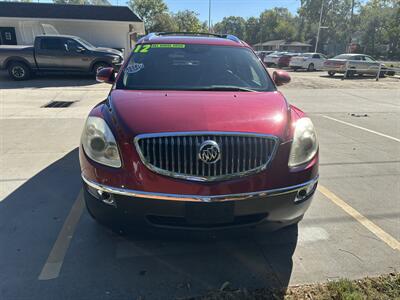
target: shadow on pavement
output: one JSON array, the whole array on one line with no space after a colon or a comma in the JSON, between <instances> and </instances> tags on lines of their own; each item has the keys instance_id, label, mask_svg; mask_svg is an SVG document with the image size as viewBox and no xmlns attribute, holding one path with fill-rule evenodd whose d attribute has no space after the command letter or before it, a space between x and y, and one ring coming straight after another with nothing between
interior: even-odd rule
<instances>
[{"instance_id":1,"label":"shadow on pavement","mask_svg":"<svg viewBox=\"0 0 400 300\"><path fill-rule=\"evenodd\" d=\"M97 84L97 83L93 76L89 75L75 74L67 74L36 75L29 80L21 81L15 81L9 78L7 72L0 71L0 89L8 89L31 88L36 88L59 87L89 86L92 85Z\"/></svg>"},{"instance_id":2,"label":"shadow on pavement","mask_svg":"<svg viewBox=\"0 0 400 300\"><path fill-rule=\"evenodd\" d=\"M59 278L39 282L38 276L81 188L78 151L75 149L34 176L0 202L0 298L5 300L25 298L38 299L142 299L172 299L203 295L211 291L219 290L223 286L229 289L277 289L286 288L292 272L292 256L297 244L297 225L277 232L269 233L261 226L253 229L211 232L158 231L146 232L138 229L132 234L123 237L94 222L85 210L82 216L65 257Z\"/></svg>"},{"instance_id":3,"label":"shadow on pavement","mask_svg":"<svg viewBox=\"0 0 400 300\"><path fill-rule=\"evenodd\" d=\"M330 76L327 74L324 75L320 75L319 77L321 78L336 79L344 80L343 79L347 81L350 80L362 80L369 79L376 80L376 77L372 75L366 75L360 76L358 75L346 78L345 79L343 74L335 74L334 76Z\"/></svg>"}]
</instances>

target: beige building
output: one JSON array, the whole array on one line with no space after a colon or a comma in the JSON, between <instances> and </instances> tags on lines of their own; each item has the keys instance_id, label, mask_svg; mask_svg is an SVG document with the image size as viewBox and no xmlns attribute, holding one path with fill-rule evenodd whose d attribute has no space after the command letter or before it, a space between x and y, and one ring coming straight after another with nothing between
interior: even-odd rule
<instances>
[{"instance_id":1,"label":"beige building","mask_svg":"<svg viewBox=\"0 0 400 300\"><path fill-rule=\"evenodd\" d=\"M296 41L290 42L283 40L273 40L265 42L261 43L253 44L253 48L258 51L279 51L298 52L309 52L311 48L312 45L307 43L297 42Z\"/></svg>"}]
</instances>

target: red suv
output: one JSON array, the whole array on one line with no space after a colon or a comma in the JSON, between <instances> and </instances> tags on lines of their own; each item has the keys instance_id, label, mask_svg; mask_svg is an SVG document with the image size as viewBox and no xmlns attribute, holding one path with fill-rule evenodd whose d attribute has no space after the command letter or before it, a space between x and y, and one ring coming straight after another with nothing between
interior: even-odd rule
<instances>
[{"instance_id":1,"label":"red suv","mask_svg":"<svg viewBox=\"0 0 400 300\"><path fill-rule=\"evenodd\" d=\"M223 228L258 224L264 222L274 229L296 223L301 220L310 203L318 181L318 144L313 124L302 111L287 102L275 86L288 82L291 78L283 71L274 72L272 79L261 61L246 43L231 35L152 33L140 39L117 76L110 67L98 71L97 80L113 84L106 100L98 104L89 114L81 138L80 157L85 201L89 212L98 222L112 226L129 223L130 226L145 224L158 227L197 229Z\"/></svg>"}]
</instances>

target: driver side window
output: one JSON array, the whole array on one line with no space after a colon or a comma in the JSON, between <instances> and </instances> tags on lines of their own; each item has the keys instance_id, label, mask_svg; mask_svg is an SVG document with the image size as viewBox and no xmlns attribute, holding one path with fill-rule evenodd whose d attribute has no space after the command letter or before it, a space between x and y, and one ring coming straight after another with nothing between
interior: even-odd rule
<instances>
[{"instance_id":1,"label":"driver side window","mask_svg":"<svg viewBox=\"0 0 400 300\"><path fill-rule=\"evenodd\" d=\"M71 39L67 39L65 43L67 51L72 52L79 52L76 50L83 48L82 45L75 41L76 40Z\"/></svg>"},{"instance_id":2,"label":"driver side window","mask_svg":"<svg viewBox=\"0 0 400 300\"><path fill-rule=\"evenodd\" d=\"M372 57L365 56L364 55L364 60L368 62L374 62L376 61L371 58Z\"/></svg>"}]
</instances>

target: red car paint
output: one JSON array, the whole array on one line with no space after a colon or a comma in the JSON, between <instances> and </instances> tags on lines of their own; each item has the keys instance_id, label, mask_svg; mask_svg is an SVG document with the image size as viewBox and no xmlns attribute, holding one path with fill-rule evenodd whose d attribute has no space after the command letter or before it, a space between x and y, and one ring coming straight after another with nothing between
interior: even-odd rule
<instances>
[{"instance_id":1,"label":"red car paint","mask_svg":"<svg viewBox=\"0 0 400 300\"><path fill-rule=\"evenodd\" d=\"M192 194L205 195L239 193L284 187L301 183L316 177L318 173L317 156L306 166L295 171L288 168L288 159L291 145L290 141L296 120L305 115L302 111L288 104L280 92L262 93L232 92L206 92L198 93L178 91L159 92L153 91L131 91L113 90L110 95L109 105L102 103L93 110L90 115L102 117L115 126L115 138L119 143L123 164L122 169L116 169L100 165L88 159L80 148L80 155L82 171L85 177L100 183L113 186L152 192ZM282 142L272 163L268 169L262 172L251 176L220 182L194 182L163 176L150 171L141 161L133 146L133 138L140 133L183 131L208 131L234 131L272 134L280 137Z\"/></svg>"},{"instance_id":2,"label":"red car paint","mask_svg":"<svg viewBox=\"0 0 400 300\"><path fill-rule=\"evenodd\" d=\"M281 56L278 60L278 66L282 68L283 67L288 67L292 56L288 55L285 55Z\"/></svg>"},{"instance_id":3,"label":"red car paint","mask_svg":"<svg viewBox=\"0 0 400 300\"><path fill-rule=\"evenodd\" d=\"M318 152L308 164L292 169L287 166L296 121L306 115L301 110L289 104L280 92L246 92L166 91L156 91L120 90L112 88L108 99L99 104L89 114L104 118L112 130L119 147L123 167L118 169L102 165L90 160L80 146L80 159L82 174L86 179L102 184L114 187L149 192L194 195L220 195L252 192L294 186L311 180L318 177ZM164 176L156 173L147 168L140 159L133 142L135 135L146 133L175 132L182 131L228 131L269 134L279 137L280 142L276 155L267 169L256 174L224 181L202 182L193 181ZM185 43L219 45L251 48L247 45L224 39L173 37L155 38L151 43Z\"/></svg>"}]
</instances>

